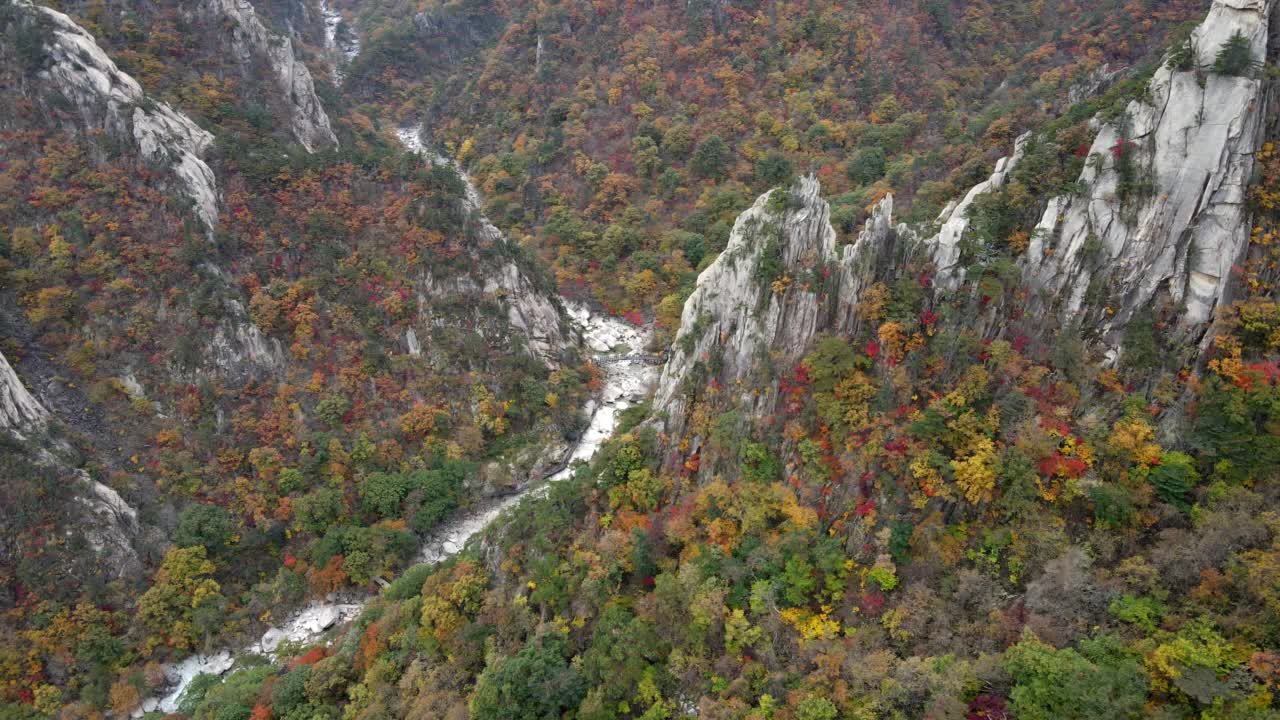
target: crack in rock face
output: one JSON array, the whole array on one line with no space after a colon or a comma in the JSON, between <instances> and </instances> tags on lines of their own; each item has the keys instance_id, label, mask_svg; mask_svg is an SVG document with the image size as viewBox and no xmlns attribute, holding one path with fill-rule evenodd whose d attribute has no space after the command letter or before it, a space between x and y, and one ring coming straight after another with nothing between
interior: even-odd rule
<instances>
[{"instance_id":1,"label":"crack in rock face","mask_svg":"<svg viewBox=\"0 0 1280 720\"><path fill-rule=\"evenodd\" d=\"M654 407L665 416L658 421L666 432L677 437L686 430L691 395L699 391L699 385L713 380L733 394L746 414L759 417L771 412L777 399L771 384L751 382L761 357L769 357L775 368L786 368L797 362L820 332L853 332L858 322L857 307L862 289L873 283L878 265L892 253L915 247L915 235L904 225L892 226L893 198L887 195L877 206L854 243L841 245L830 222L830 208L815 177L804 177L794 188L771 190L737 218L724 252L698 276L695 288L683 307L681 323L655 391ZM822 276L829 287L821 288L795 279ZM776 193L787 194L782 209L771 200Z\"/></svg>"},{"instance_id":2,"label":"crack in rock face","mask_svg":"<svg viewBox=\"0 0 1280 720\"><path fill-rule=\"evenodd\" d=\"M507 313L506 322L524 338L531 353L552 368L558 366L561 349L569 345L570 327L549 294L541 291L531 277L514 262L506 261L496 265L475 265L470 273L446 280L438 280L427 270L418 285L421 292L432 294L481 292L501 299ZM483 213L483 199L469 176L455 161L433 152L422 143L420 127L404 127L396 130L396 136L408 151L424 156L434 164L446 164L457 172L464 185L463 210L474 225L477 238L482 244L509 245L511 241ZM417 344L416 337L411 349Z\"/></svg>"},{"instance_id":3,"label":"crack in rock face","mask_svg":"<svg viewBox=\"0 0 1280 720\"><path fill-rule=\"evenodd\" d=\"M142 161L167 169L177 189L192 202L192 209L210 237L218 222L218 190L215 174L202 157L214 141L214 136L180 111L147 95L133 77L120 70L94 38L65 14L22 0L17 5L30 13L47 29L44 42L47 64L34 76L42 92L61 95L75 107L73 132L82 133L102 131L133 143ZM252 322L237 301L230 300L227 311L205 350L213 368L232 374L278 370L285 362L278 340L268 340ZM205 267L222 282L228 282L224 272L211 265Z\"/></svg>"},{"instance_id":4,"label":"crack in rock face","mask_svg":"<svg viewBox=\"0 0 1280 720\"><path fill-rule=\"evenodd\" d=\"M1126 109L1127 126L1101 125L1089 152L1103 161L1087 165L1079 180L1086 189L1082 196L1055 198L1042 218L1023 263L1025 281L1040 293L1032 310L1040 314L1055 312L1068 320L1094 308L1085 307L1086 289L1099 282L1112 293L1111 317L1102 321L1102 334L1109 344L1117 344L1128 322L1163 292L1173 306L1182 306L1178 322L1188 335L1201 331L1227 297L1232 266L1244 255L1250 231L1245 196L1262 132L1265 100L1260 78L1220 75L1209 71L1222 44L1238 32L1249 41L1255 60L1266 58L1271 0L1216 0L1191 37L1200 70L1181 71L1161 65L1149 83L1149 101L1133 100ZM1117 150L1134 153L1128 161L1148 174L1152 188L1141 197L1120 200ZM1086 247L1102 248L1100 257L1085 252Z\"/></svg>"},{"instance_id":5,"label":"crack in rock face","mask_svg":"<svg viewBox=\"0 0 1280 720\"><path fill-rule=\"evenodd\" d=\"M960 243L970 225L968 211L977 198L1001 188L1024 156L1026 145L1030 138L1029 132L1016 139L1014 154L998 161L992 174L987 180L975 186L958 202L951 202L939 216L936 222L941 226L937 235L925 241L930 248L937 268L936 283L943 288L953 290L963 283L966 271L959 265L961 250Z\"/></svg>"},{"instance_id":6,"label":"crack in rock face","mask_svg":"<svg viewBox=\"0 0 1280 720\"><path fill-rule=\"evenodd\" d=\"M55 468L63 478L78 488L75 499L83 508L75 527L93 551L94 556L109 578L134 577L143 570L133 542L140 532L138 513L112 488L91 478L84 469L70 469L53 453L40 446L47 438L44 433L53 415L28 390L4 355L0 352L0 431L6 431L20 441L35 439L40 442L26 445L39 465ZM65 444L56 440L54 445Z\"/></svg>"},{"instance_id":7,"label":"crack in rock face","mask_svg":"<svg viewBox=\"0 0 1280 720\"><path fill-rule=\"evenodd\" d=\"M1111 291L1115 305L1101 327L1113 363L1126 324L1163 292L1180 311L1182 328L1202 331L1227 294L1231 267L1245 250L1250 232L1244 197L1261 137L1264 99L1260 79L1160 68L1150 82L1149 101L1131 101L1124 128L1100 123L1090 153L1103 161L1088 163L1080 176L1081 195L1049 198L1021 266L1025 282L1039 293L1027 309L1033 317L1059 316L1063 320L1100 307L1086 307L1086 289L1099 280ZM999 161L990 177L943 210L936 235L922 239L906 226L893 227L891 196L880 204L856 242L839 249L816 181L808 177L790 192L785 212L771 206L768 192L737 219L725 251L701 273L682 313L681 324L657 388L654 405L665 415L655 421L677 438L685 431L691 397L710 380L738 398L738 407L751 416L770 412L776 403L771 383L752 383L753 373L764 356L778 369L796 362L820 331L849 331L862 287L874 280L873 265L897 244L922 248L932 255L939 289L955 292L965 281L960 245L970 226L967 210L980 195L998 190L1008 181L1026 151L1030 134L1018 138L1012 155ZM1201 66L1211 66L1221 44L1238 32L1249 40L1255 59L1265 58L1271 0L1217 0L1192 36ZM1149 172L1153 191L1123 207L1118 197L1117 147L1134 152L1134 162ZM838 281L824 296L789 282L816 262L834 269ZM775 269L762 275L760 268L767 264Z\"/></svg>"}]
</instances>

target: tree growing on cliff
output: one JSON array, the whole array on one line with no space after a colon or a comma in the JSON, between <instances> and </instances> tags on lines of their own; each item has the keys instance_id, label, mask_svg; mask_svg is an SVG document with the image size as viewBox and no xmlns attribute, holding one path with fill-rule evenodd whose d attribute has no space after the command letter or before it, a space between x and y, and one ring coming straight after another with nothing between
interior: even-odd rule
<instances>
[{"instance_id":1,"label":"tree growing on cliff","mask_svg":"<svg viewBox=\"0 0 1280 720\"><path fill-rule=\"evenodd\" d=\"M1223 43L1215 58L1213 68L1216 73L1223 75L1240 76L1248 74L1257 64L1253 59L1251 45L1238 29L1234 34Z\"/></svg>"},{"instance_id":2,"label":"tree growing on cliff","mask_svg":"<svg viewBox=\"0 0 1280 720\"><path fill-rule=\"evenodd\" d=\"M791 161L784 155L778 152L772 152L757 160L755 169L756 177L764 184L771 187L776 186L786 186L790 184L794 171Z\"/></svg>"}]
</instances>

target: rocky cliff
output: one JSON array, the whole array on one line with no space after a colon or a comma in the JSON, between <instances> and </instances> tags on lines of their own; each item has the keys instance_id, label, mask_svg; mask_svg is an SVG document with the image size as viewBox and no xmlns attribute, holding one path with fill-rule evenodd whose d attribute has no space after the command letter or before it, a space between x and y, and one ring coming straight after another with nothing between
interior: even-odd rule
<instances>
[{"instance_id":1,"label":"rocky cliff","mask_svg":"<svg viewBox=\"0 0 1280 720\"><path fill-rule=\"evenodd\" d=\"M292 136L309 152L338 144L323 106L315 91L313 78L305 64L296 58L292 41L271 31L265 26L248 0L202 0L186 10L194 17L204 20L217 32L219 40L248 78L271 77L279 93L277 100L283 105Z\"/></svg>"},{"instance_id":2,"label":"rocky cliff","mask_svg":"<svg viewBox=\"0 0 1280 720\"><path fill-rule=\"evenodd\" d=\"M1166 64L1154 73L1147 96L1129 103L1120 122L1095 121L1097 131L1077 194L1043 199L1046 208L1019 266L1032 297L1026 316L1045 327L1087 317L1113 361L1128 321L1157 300L1174 309L1181 328L1198 339L1230 292L1231 268L1246 251L1250 228L1245 196L1266 115L1264 83L1251 71L1239 76L1213 72L1214 59L1222 45L1237 32L1247 40L1255 64L1266 57L1272 3L1268 0L1215 0L1205 20L1192 34L1189 70ZM774 410L777 373L795 363L822 332L856 333L861 290L892 275L899 262L917 249L928 253L935 268L934 287L943 294L959 292L967 281L960 250L970 231L969 210L977 198L1005 186L1023 157L1030 135L1023 135L990 176L941 212L935 233L894 225L892 196L881 201L855 242L840 247L816 180L805 178L793 190L768 192L738 218L724 253L701 274L683 309L681 324L656 392L655 407L664 429L678 438L686 428L690 403L709 382L725 389L748 415L762 416ZM1138 184L1139 192L1120 193L1120 183Z\"/></svg>"},{"instance_id":3,"label":"rocky cliff","mask_svg":"<svg viewBox=\"0 0 1280 720\"><path fill-rule=\"evenodd\" d=\"M1202 337L1215 309L1231 298L1231 268L1243 258L1251 232L1245 195L1265 125L1267 94L1258 68L1267 56L1273 3L1268 0L1215 0L1203 22L1194 30L1182 58L1172 58L1156 70L1143 97L1130 101L1117 120L1094 119L1096 133L1074 194L1048 198L1021 262L1023 280L1033 295L1027 309L1033 318L1086 322L1114 361L1128 322L1154 303L1174 314L1181 333L1194 341ZM1030 135L1020 136L1011 155L1000 160L990 178L971 189L961 201L950 203L938 219L940 230L925 241L936 265L938 287L954 291L966 280L960 249L970 225L968 210L977 197L1004 186L1022 158ZM1237 33L1246 40L1254 66L1237 75L1214 70L1217 53Z\"/></svg>"},{"instance_id":4,"label":"rocky cliff","mask_svg":"<svg viewBox=\"0 0 1280 720\"><path fill-rule=\"evenodd\" d=\"M507 324L522 335L530 351L545 362L556 366L563 350L572 344L573 333L566 317L558 306L550 289L539 285L526 269L509 257L516 249L483 212L483 200L466 173L451 160L431 152L422 144L420 127L398 129L397 138L410 150L453 168L464 182L466 191L463 210L468 219L468 230L473 238L473 262L468 272L442 280L427 267L418 282L418 290L426 296L442 297L450 295L479 296L498 303L504 308ZM416 334L413 341L405 340L411 352L417 341ZM498 249L496 253L482 254L483 248ZM427 316L424 320L429 325L433 320ZM421 302L420 307L429 307L429 303Z\"/></svg>"},{"instance_id":5,"label":"rocky cliff","mask_svg":"<svg viewBox=\"0 0 1280 720\"><path fill-rule=\"evenodd\" d=\"M155 528L145 527L139 522L138 513L116 490L92 478L83 470L76 470L73 475L78 493L77 500L87 515L76 524L75 531L83 535L102 565L103 575L109 579L135 577L144 570L137 547L144 544L156 545L163 542L163 535Z\"/></svg>"},{"instance_id":6,"label":"rocky cliff","mask_svg":"<svg viewBox=\"0 0 1280 720\"><path fill-rule=\"evenodd\" d=\"M50 109L49 117L58 119L67 132L86 135L102 132L131 146L139 161L168 170L174 190L190 200L193 212L211 237L218 220L219 191L215 174L203 158L215 137L179 110L146 94L135 79L121 70L89 33L64 14L23 0L15 5L33 23L43 42L39 67L28 78L35 97ZM277 370L284 361L278 343L270 343L249 319L223 271L207 261L201 269L227 288L226 313L208 344L210 367L229 375L259 375Z\"/></svg>"},{"instance_id":7,"label":"rocky cliff","mask_svg":"<svg viewBox=\"0 0 1280 720\"><path fill-rule=\"evenodd\" d=\"M107 579L135 576L142 569L135 543L145 534L155 532L139 523L137 511L126 502L116 490L95 480L84 470L71 467L60 457L69 450L65 443L55 436L50 443L47 431L53 415L28 389L4 355L0 353L0 434L7 434L17 440L22 448L29 451L40 472L57 475L65 485L64 490L78 503L78 509L63 508L81 517L67 533L82 536L92 549Z\"/></svg>"},{"instance_id":8,"label":"rocky cliff","mask_svg":"<svg viewBox=\"0 0 1280 720\"><path fill-rule=\"evenodd\" d=\"M1252 69L1241 75L1220 74L1213 69L1216 54L1236 32L1246 40L1255 64L1267 58L1270 19L1275 5L1269 0L1215 0L1202 24L1193 32L1185 61L1161 66L1150 81L1147 97L1130 102L1120 122L1101 123L1089 153L1091 159L1080 178L1081 194L1052 198L1033 238L1024 263L1024 278L1035 291L1037 308L1071 318L1090 312L1113 341L1133 315L1160 298L1178 309L1182 328L1202 327L1230 294L1231 268L1243 255L1250 232L1244 195L1253 171L1253 156L1260 144L1266 100L1262 81ZM1102 288L1106 298L1101 307L1086 307L1085 297L1091 287ZM1137 191L1121 192L1126 183Z\"/></svg>"},{"instance_id":9,"label":"rocky cliff","mask_svg":"<svg viewBox=\"0 0 1280 720\"><path fill-rule=\"evenodd\" d=\"M73 132L104 132L134 145L144 161L170 169L177 188L190 199L199 218L211 229L216 223L218 193L214 174L202 158L214 138L188 117L166 104L147 97L135 79L121 71L90 34L62 13L22 0L15 6L32 16L33 20L45 30L41 66L34 78L39 96L44 99L61 97L75 109L72 114L50 113L50 118L65 117L64 124Z\"/></svg>"},{"instance_id":10,"label":"rocky cliff","mask_svg":"<svg viewBox=\"0 0 1280 720\"><path fill-rule=\"evenodd\" d=\"M709 381L725 388L748 414L761 415L771 412L776 398L772 386L778 370L790 367L806 352L815 336L822 332L855 332L858 322L857 305L862 290L879 271L892 272L893 258L912 252L915 244L907 228L892 226L892 196L884 198L853 243L840 246L830 220L830 209L815 178L806 177L791 189L778 189L764 194L736 220L726 250L698 276L695 289L684 305L680 327L656 389L654 403L665 431L677 436L685 431L690 402Z\"/></svg>"},{"instance_id":11,"label":"rocky cliff","mask_svg":"<svg viewBox=\"0 0 1280 720\"><path fill-rule=\"evenodd\" d=\"M936 282L941 287L953 290L964 282L966 271L961 265L961 243L970 227L969 210L978 197L998 189L1004 185L1022 157L1029 135L1023 135L1016 140L1014 153L998 161L994 170L988 179L976 185L960 200L949 203L936 221L940 227L938 233L926 241L933 256L936 269Z\"/></svg>"},{"instance_id":12,"label":"rocky cliff","mask_svg":"<svg viewBox=\"0 0 1280 720\"><path fill-rule=\"evenodd\" d=\"M5 357L0 353L0 429L20 434L43 427L49 417L48 411L32 396Z\"/></svg>"}]
</instances>

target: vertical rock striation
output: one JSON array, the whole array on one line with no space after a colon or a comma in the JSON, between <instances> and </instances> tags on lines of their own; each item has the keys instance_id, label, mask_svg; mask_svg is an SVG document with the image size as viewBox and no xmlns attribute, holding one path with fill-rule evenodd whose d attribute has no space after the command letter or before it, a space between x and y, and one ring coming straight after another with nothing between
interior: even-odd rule
<instances>
[{"instance_id":1,"label":"vertical rock striation","mask_svg":"<svg viewBox=\"0 0 1280 720\"><path fill-rule=\"evenodd\" d=\"M139 523L137 510L130 505L112 488L91 478L85 470L75 470L75 477L86 491L79 494L77 498L89 515L75 527L93 549L106 578L111 579L136 577L144 570L135 545L145 529Z\"/></svg>"},{"instance_id":2,"label":"vertical rock striation","mask_svg":"<svg viewBox=\"0 0 1280 720\"><path fill-rule=\"evenodd\" d=\"M1098 131L1079 182L1080 194L1049 198L1022 264L1023 278L1034 294L1027 310L1032 320L1069 322L1086 314L1105 343L1116 347L1128 322L1156 300L1173 309L1184 332L1202 332L1230 291L1231 268L1246 251L1250 229L1245 197L1265 119L1264 83L1251 71L1238 76L1213 72L1215 56L1226 41L1238 33L1249 43L1255 63L1265 60L1273 0L1215 0L1202 24L1193 33L1188 69L1161 66L1150 81L1147 97L1130 102L1120 122L1095 121ZM744 413L760 416L775 408L774 372L796 362L821 332L857 332L857 305L863 287L892 273L903 252L919 247L931 254L940 291L955 291L965 283L960 249L971 224L967 212L977 197L1003 187L1017 167L1030 135L1023 135L990 176L941 213L938 232L915 244L916 235L905 226L893 227L891 197L879 205L856 242L839 248L816 182L807 178L779 204L767 193L737 219L725 252L701 274L683 310L680 328L655 393L655 407L664 429L679 437L686 431L690 400L712 381L731 393Z\"/></svg>"},{"instance_id":3,"label":"vertical rock striation","mask_svg":"<svg viewBox=\"0 0 1280 720\"><path fill-rule=\"evenodd\" d=\"M470 273L446 280L435 277L428 267L419 282L419 290L425 295L437 297L453 293L465 295L478 293L497 298L505 308L507 322L524 337L530 351L548 365L558 365L562 350L572 344L572 332L551 292L542 290L530 275L510 258L495 262L476 263ZM464 211L473 225L474 234L480 245L498 247L510 245L510 241L484 214L482 197L470 178L454 161L434 153L424 146L421 139L421 127L408 127L397 130L397 137L406 148L428 158L433 162L449 165L457 172L465 185Z\"/></svg>"},{"instance_id":4,"label":"vertical rock striation","mask_svg":"<svg viewBox=\"0 0 1280 720\"><path fill-rule=\"evenodd\" d=\"M218 189L214 173L201 157L213 143L213 135L196 124L189 116L147 95L134 78L120 70L90 34L64 14L21 0L17 6L27 11L42 30L44 56L39 69L30 78L40 96L64 98L75 111L68 113L51 113L51 117L63 117L68 131L84 135L100 131L132 144L142 161L167 169L177 189L191 201L193 212L210 235L218 222ZM278 342L266 339L248 316L240 302L233 297L226 300L226 312L206 346L206 357L211 367L226 376L257 376L273 372L285 364ZM223 271L210 262L201 267L229 289L232 285Z\"/></svg>"},{"instance_id":5,"label":"vertical rock striation","mask_svg":"<svg viewBox=\"0 0 1280 720\"><path fill-rule=\"evenodd\" d=\"M49 412L30 393L4 355L0 353L0 430L7 430L18 434L42 428L49 418Z\"/></svg>"},{"instance_id":6,"label":"vertical rock striation","mask_svg":"<svg viewBox=\"0 0 1280 720\"><path fill-rule=\"evenodd\" d=\"M279 92L279 96L287 111L290 130L295 139L309 152L339 144L327 115L315 91L313 78L305 65L295 57L292 41L271 31L265 26L248 0L203 0L193 5L191 12L220 28L225 46L248 77L257 76L257 61L264 62Z\"/></svg>"},{"instance_id":7,"label":"vertical rock striation","mask_svg":"<svg viewBox=\"0 0 1280 720\"><path fill-rule=\"evenodd\" d=\"M979 196L989 193L1003 186L1022 158L1030 135L1025 133L1015 141L1015 152L1010 156L1000 159L990 177L972 188L959 202L951 201L936 220L940 227L938 234L925 241L932 253L936 267L936 281L941 288L953 290L965 280L965 270L960 265L961 248L960 243L969 227L968 210Z\"/></svg>"},{"instance_id":8,"label":"vertical rock striation","mask_svg":"<svg viewBox=\"0 0 1280 720\"><path fill-rule=\"evenodd\" d=\"M830 207L820 196L820 185L813 177L805 177L791 190L772 190L737 218L725 251L699 275L695 288L683 308L681 324L657 385L654 402L665 431L678 436L686 430L690 397L711 380L735 395L743 411L758 416L772 411L776 398L771 386L773 372L753 383L753 374L770 366L785 368L797 362L820 332L854 332L858 321L856 310L860 293L895 252L911 252L910 231L892 225L892 196L883 199L854 243L841 246L830 222Z\"/></svg>"},{"instance_id":9,"label":"vertical rock striation","mask_svg":"<svg viewBox=\"0 0 1280 720\"><path fill-rule=\"evenodd\" d=\"M1086 295L1102 295L1111 313L1096 313L1102 334L1113 344L1131 318L1157 298L1177 308L1183 331L1202 329L1228 296L1231 268L1244 254L1250 233L1245 193L1253 170L1253 156L1260 144L1265 112L1263 81L1257 77L1225 75L1211 71L1215 56L1224 43L1238 31L1248 42L1256 63L1266 59L1272 0L1214 0L1205 20L1192 34L1189 69L1161 66L1150 81L1147 98L1130 102L1121 122L1102 124L1089 152L1092 159L1079 178L1083 193L1051 200L1027 251L1023 278L1038 294L1032 311L1055 313L1068 320L1097 308L1087 307ZM1137 184L1138 190L1121 193L1121 183Z\"/></svg>"}]
</instances>

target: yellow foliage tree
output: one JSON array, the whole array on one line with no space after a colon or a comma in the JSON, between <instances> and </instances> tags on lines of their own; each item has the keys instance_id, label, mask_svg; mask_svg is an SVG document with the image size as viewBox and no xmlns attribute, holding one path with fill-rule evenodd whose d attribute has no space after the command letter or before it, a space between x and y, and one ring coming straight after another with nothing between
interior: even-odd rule
<instances>
[{"instance_id":1,"label":"yellow foliage tree","mask_svg":"<svg viewBox=\"0 0 1280 720\"><path fill-rule=\"evenodd\" d=\"M990 501L995 487L996 474L995 470L996 456L994 443L989 438L983 437L976 440L968 457L951 461L956 483L968 502L976 504Z\"/></svg>"},{"instance_id":2,"label":"yellow foliage tree","mask_svg":"<svg viewBox=\"0 0 1280 720\"><path fill-rule=\"evenodd\" d=\"M1127 417L1116 423L1109 441L1112 449L1132 462L1148 466L1158 463L1162 451L1160 446L1153 441L1155 431L1150 424L1138 417Z\"/></svg>"},{"instance_id":3,"label":"yellow foliage tree","mask_svg":"<svg viewBox=\"0 0 1280 720\"><path fill-rule=\"evenodd\" d=\"M210 612L223 602L220 585L211 576L215 569L214 563L208 559L205 546L170 549L163 561L153 584L140 598L138 604L138 617L150 633L145 646L148 652L161 645L166 645L180 649L190 649L195 645L199 632L198 626L211 621Z\"/></svg>"}]
</instances>

